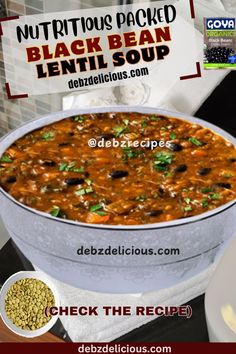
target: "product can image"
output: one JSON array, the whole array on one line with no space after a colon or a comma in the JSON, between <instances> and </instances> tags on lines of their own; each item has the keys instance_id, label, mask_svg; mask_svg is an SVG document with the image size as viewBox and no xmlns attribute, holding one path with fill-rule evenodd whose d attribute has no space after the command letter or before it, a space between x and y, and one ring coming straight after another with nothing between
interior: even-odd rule
<instances>
[{"instance_id":1,"label":"product can image","mask_svg":"<svg viewBox=\"0 0 236 354\"><path fill-rule=\"evenodd\" d=\"M232 70L236 68L236 32L235 28L236 20L235 18L204 18L204 69L228 69Z\"/></svg>"}]
</instances>

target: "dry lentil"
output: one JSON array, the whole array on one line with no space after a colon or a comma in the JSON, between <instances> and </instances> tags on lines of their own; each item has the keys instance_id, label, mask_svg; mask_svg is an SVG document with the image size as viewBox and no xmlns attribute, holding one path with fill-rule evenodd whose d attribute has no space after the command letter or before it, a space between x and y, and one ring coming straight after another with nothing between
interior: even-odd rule
<instances>
[{"instance_id":1,"label":"dry lentil","mask_svg":"<svg viewBox=\"0 0 236 354\"><path fill-rule=\"evenodd\" d=\"M18 281L11 286L6 295L5 302L5 310L8 317L16 326L22 329L27 330L35 330L43 327L46 323L50 321L51 316L45 316L45 311L46 307L51 307L55 305L55 301L54 296L51 290L45 283L40 280L32 278L25 278Z\"/></svg>"}]
</instances>

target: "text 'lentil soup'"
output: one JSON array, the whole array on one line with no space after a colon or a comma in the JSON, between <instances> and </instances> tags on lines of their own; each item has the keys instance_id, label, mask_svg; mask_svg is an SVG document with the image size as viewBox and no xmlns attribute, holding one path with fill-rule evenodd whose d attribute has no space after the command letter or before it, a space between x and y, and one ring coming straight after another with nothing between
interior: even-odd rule
<instances>
[{"instance_id":1,"label":"text 'lentil soup'","mask_svg":"<svg viewBox=\"0 0 236 354\"><path fill-rule=\"evenodd\" d=\"M183 120L155 114L127 113L101 113L81 115L67 118L29 133L15 142L0 158L0 186L18 201L32 208L49 213L56 217L84 222L117 225L133 225L154 223L189 217L208 211L235 199L236 191L236 150L233 144L206 128ZM114 140L127 142L122 146L99 147L99 142L113 142ZM146 146L135 147L130 145L135 141L141 142L146 141ZM88 143L89 139L96 139L95 148L89 147ZM148 142L156 142L157 147L151 150ZM165 142L164 146L159 142Z\"/></svg>"}]
</instances>

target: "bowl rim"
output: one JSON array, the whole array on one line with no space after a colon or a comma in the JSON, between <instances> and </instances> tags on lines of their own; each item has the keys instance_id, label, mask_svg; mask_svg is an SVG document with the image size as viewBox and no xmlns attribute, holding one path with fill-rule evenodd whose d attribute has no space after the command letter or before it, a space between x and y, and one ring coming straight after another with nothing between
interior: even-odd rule
<instances>
[{"instance_id":1,"label":"bowl rim","mask_svg":"<svg viewBox=\"0 0 236 354\"><path fill-rule=\"evenodd\" d=\"M89 108L60 111L45 115L27 122L3 136L0 140L0 156L4 153L6 149L18 139L30 132L53 123L72 116L80 114L91 114L111 112L136 112L146 114L159 114L186 121L194 124L198 124L213 131L215 134L219 135L236 146L236 138L227 132L215 125L201 119L183 113L171 111L155 107L141 106L125 106L121 105L119 106L95 107ZM222 205L214 209L188 218L184 218L163 222L135 225L117 225L95 224L91 224L68 219L61 219L50 215L50 214L32 208L21 203L15 199L0 186L0 193L17 206L35 215L46 219L53 220L59 223L68 224L79 227L94 229L118 231L136 231L171 228L194 223L211 218L212 217L218 215L236 205L236 199ZM18 137L6 144L6 141L10 140L17 133Z\"/></svg>"},{"instance_id":2,"label":"bowl rim","mask_svg":"<svg viewBox=\"0 0 236 354\"><path fill-rule=\"evenodd\" d=\"M32 278L40 280L48 286L52 292L54 296L55 302L54 306L59 307L60 303L59 293L55 285L51 279L44 273L40 271L19 271L19 272L12 274L4 283L1 289L0 294L0 315L5 325L14 333L20 336L28 338L32 338L40 336L44 334L50 330L54 326L56 322L60 315L51 316L53 317L42 327L38 329L34 330L25 330L20 328L13 324L13 323L8 317L5 311L5 298L6 294L12 284L13 285L17 280L28 278Z\"/></svg>"}]
</instances>

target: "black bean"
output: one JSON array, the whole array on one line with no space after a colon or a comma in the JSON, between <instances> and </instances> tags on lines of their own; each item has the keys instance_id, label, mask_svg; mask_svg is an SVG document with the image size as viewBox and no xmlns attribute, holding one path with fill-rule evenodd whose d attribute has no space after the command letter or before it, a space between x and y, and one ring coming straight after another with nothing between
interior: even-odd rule
<instances>
[{"instance_id":1,"label":"black bean","mask_svg":"<svg viewBox=\"0 0 236 354\"><path fill-rule=\"evenodd\" d=\"M222 182L214 184L213 188L214 187L215 187L227 189L231 189L232 187L230 183L227 183Z\"/></svg>"},{"instance_id":2,"label":"black bean","mask_svg":"<svg viewBox=\"0 0 236 354\"><path fill-rule=\"evenodd\" d=\"M84 179L80 178L69 178L65 180L65 183L68 185L72 186L79 185L84 183Z\"/></svg>"},{"instance_id":3,"label":"black bean","mask_svg":"<svg viewBox=\"0 0 236 354\"><path fill-rule=\"evenodd\" d=\"M187 171L187 167L188 169L187 165L183 164L178 166L177 166L175 170L175 172L183 172Z\"/></svg>"},{"instance_id":4,"label":"black bean","mask_svg":"<svg viewBox=\"0 0 236 354\"><path fill-rule=\"evenodd\" d=\"M236 158L229 158L229 162L233 163L236 162Z\"/></svg>"},{"instance_id":5,"label":"black bean","mask_svg":"<svg viewBox=\"0 0 236 354\"><path fill-rule=\"evenodd\" d=\"M61 209L57 217L59 218L66 219L68 218L67 214L62 210Z\"/></svg>"},{"instance_id":6,"label":"black bean","mask_svg":"<svg viewBox=\"0 0 236 354\"><path fill-rule=\"evenodd\" d=\"M164 189L160 187L158 190L160 196L163 196L165 193Z\"/></svg>"},{"instance_id":7,"label":"black bean","mask_svg":"<svg viewBox=\"0 0 236 354\"><path fill-rule=\"evenodd\" d=\"M210 168L200 168L198 171L198 175L202 176L206 175L210 173L212 169Z\"/></svg>"},{"instance_id":8,"label":"black bean","mask_svg":"<svg viewBox=\"0 0 236 354\"><path fill-rule=\"evenodd\" d=\"M169 143L167 147L169 150L179 152L177 151L182 151L183 149L183 148L180 144L174 143Z\"/></svg>"},{"instance_id":9,"label":"black bean","mask_svg":"<svg viewBox=\"0 0 236 354\"><path fill-rule=\"evenodd\" d=\"M100 134L98 137L98 139L110 140L115 137L114 134L110 133L102 133L104 134Z\"/></svg>"},{"instance_id":10,"label":"black bean","mask_svg":"<svg viewBox=\"0 0 236 354\"><path fill-rule=\"evenodd\" d=\"M69 136L74 136L76 134L73 132L69 132L69 134L68 132Z\"/></svg>"},{"instance_id":11,"label":"black bean","mask_svg":"<svg viewBox=\"0 0 236 354\"><path fill-rule=\"evenodd\" d=\"M10 183L15 183L16 181L17 180L15 176L9 176L6 180L7 183L12 184Z\"/></svg>"},{"instance_id":12,"label":"black bean","mask_svg":"<svg viewBox=\"0 0 236 354\"><path fill-rule=\"evenodd\" d=\"M67 146L71 144L68 142L61 142L63 143L59 143L58 146L61 147Z\"/></svg>"},{"instance_id":13,"label":"black bean","mask_svg":"<svg viewBox=\"0 0 236 354\"><path fill-rule=\"evenodd\" d=\"M207 61L207 63L228 63L228 57L231 56L229 55L235 51L231 48L221 47L214 47L212 48L207 48L205 51L205 57Z\"/></svg>"},{"instance_id":14,"label":"black bean","mask_svg":"<svg viewBox=\"0 0 236 354\"><path fill-rule=\"evenodd\" d=\"M50 160L44 160L43 162L42 160L42 165L49 167L52 167L56 165L56 163L54 161Z\"/></svg>"},{"instance_id":15,"label":"black bean","mask_svg":"<svg viewBox=\"0 0 236 354\"><path fill-rule=\"evenodd\" d=\"M156 217L162 214L163 212L163 210L153 210L148 212L147 213L146 211L145 216Z\"/></svg>"},{"instance_id":16,"label":"black bean","mask_svg":"<svg viewBox=\"0 0 236 354\"><path fill-rule=\"evenodd\" d=\"M122 178L128 176L128 171L120 170L116 170L112 171L109 175L111 178L115 179Z\"/></svg>"}]
</instances>

